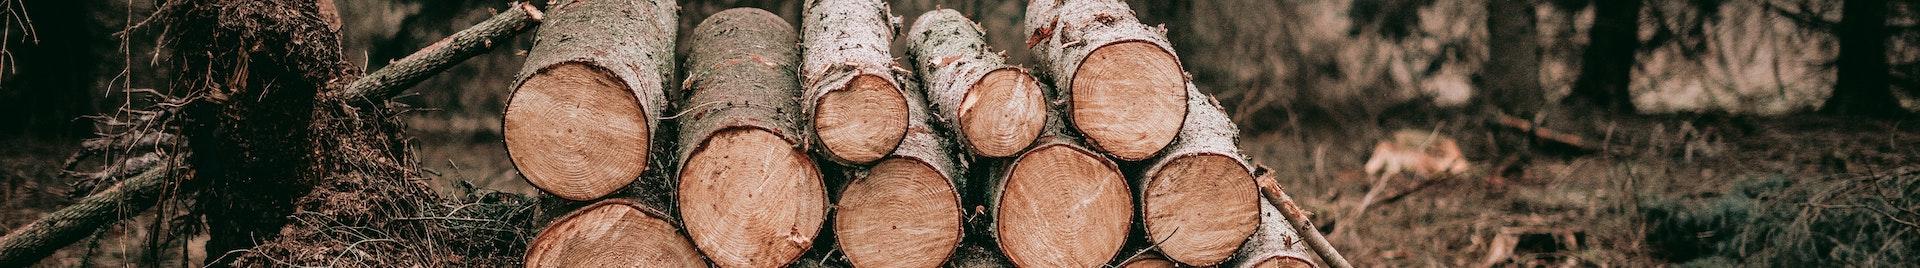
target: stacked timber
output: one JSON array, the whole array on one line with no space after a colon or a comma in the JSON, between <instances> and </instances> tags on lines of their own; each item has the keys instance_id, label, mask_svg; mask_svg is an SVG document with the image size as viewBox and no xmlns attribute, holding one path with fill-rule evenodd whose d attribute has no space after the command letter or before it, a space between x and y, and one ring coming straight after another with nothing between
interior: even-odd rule
<instances>
[{"instance_id":1,"label":"stacked timber","mask_svg":"<svg viewBox=\"0 0 1920 268\"><path fill-rule=\"evenodd\" d=\"M832 161L852 165L869 164L891 153L903 141L910 123L907 97L894 75L894 70L900 69L889 51L890 43L894 36L893 18L882 0L809 0L804 3L801 46L805 53L801 67L803 94L802 106L807 117L803 122L819 154Z\"/></svg>"},{"instance_id":2,"label":"stacked timber","mask_svg":"<svg viewBox=\"0 0 1920 268\"><path fill-rule=\"evenodd\" d=\"M528 246L524 264L528 267L593 267L616 266L664 267L701 267L707 265L670 213L675 206L665 198L607 196L629 188L640 195L657 196L672 192L665 183L633 183L649 170L664 142L655 137L669 137L660 119L667 111L671 91L673 38L676 7L672 1L584 0L550 6L508 105L504 125L505 142L516 167L531 184L552 196L575 201L601 200L553 220Z\"/></svg>"},{"instance_id":3,"label":"stacked timber","mask_svg":"<svg viewBox=\"0 0 1920 268\"><path fill-rule=\"evenodd\" d=\"M680 154L682 161L676 198L689 236L704 254L718 267L777 267L791 263L810 248L826 219L827 197L819 168L804 148L799 85L794 71L799 60L794 30L776 16L759 9L730 9L709 17L693 30L688 61L686 109L681 112Z\"/></svg>"},{"instance_id":4,"label":"stacked timber","mask_svg":"<svg viewBox=\"0 0 1920 268\"><path fill-rule=\"evenodd\" d=\"M1046 122L1048 113L1045 94L1036 80L1023 68L1006 64L1003 56L990 50L986 43L985 34L977 24L951 9L941 9L922 14L911 27L907 45L911 60L924 85L933 115L948 129L953 130L953 136L968 153L994 158L1007 157L1026 149L1039 135Z\"/></svg>"},{"instance_id":5,"label":"stacked timber","mask_svg":"<svg viewBox=\"0 0 1920 268\"><path fill-rule=\"evenodd\" d=\"M1121 160L1130 161L1146 160L1165 148L1178 134L1186 114L1188 94L1185 88L1188 79L1162 29L1142 25L1123 1L1115 0L1056 0L1029 2L1024 24L1029 49L1033 52L1045 78L1059 89L1067 110L1068 122L1076 131L1085 135L1088 144Z\"/></svg>"}]
</instances>

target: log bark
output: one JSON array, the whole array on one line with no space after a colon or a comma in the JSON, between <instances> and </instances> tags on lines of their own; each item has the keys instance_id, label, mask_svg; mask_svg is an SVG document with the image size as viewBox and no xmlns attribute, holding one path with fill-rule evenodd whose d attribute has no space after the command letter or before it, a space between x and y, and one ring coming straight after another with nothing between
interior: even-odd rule
<instances>
[{"instance_id":1,"label":"log bark","mask_svg":"<svg viewBox=\"0 0 1920 268\"><path fill-rule=\"evenodd\" d=\"M923 84L935 119L947 129L951 130L960 147L971 153L987 157L1007 157L1026 149L1040 133L1047 119L1045 97L1037 81L1023 68L1006 64L1004 55L990 51L980 26L952 9L941 9L921 14L909 32L908 54Z\"/></svg>"},{"instance_id":2,"label":"log bark","mask_svg":"<svg viewBox=\"0 0 1920 268\"><path fill-rule=\"evenodd\" d=\"M909 122L905 93L892 73L901 68L889 51L897 23L884 2L879 0L809 0L804 3L802 45L805 55L801 69L803 92L803 108L807 113L806 127L808 135L823 157L835 162L852 165L869 164L893 152L906 134Z\"/></svg>"},{"instance_id":3,"label":"log bark","mask_svg":"<svg viewBox=\"0 0 1920 268\"><path fill-rule=\"evenodd\" d=\"M177 177L172 176L179 164L160 164L125 179L115 186L88 196L74 204L49 214L31 223L13 230L0 239L0 267L24 267L31 266L59 249L92 235L99 229L139 214L157 203L160 196Z\"/></svg>"},{"instance_id":4,"label":"log bark","mask_svg":"<svg viewBox=\"0 0 1920 268\"><path fill-rule=\"evenodd\" d=\"M538 24L544 15L530 4L516 3L485 21L455 33L353 82L343 89L325 94L322 98L340 100L384 100L392 98L404 90L468 59L491 50L495 43L503 43ZM332 1L319 1L326 4Z\"/></svg>"},{"instance_id":5,"label":"log bark","mask_svg":"<svg viewBox=\"0 0 1920 268\"><path fill-rule=\"evenodd\" d=\"M1262 201L1260 205L1260 220L1257 230L1252 238L1239 251L1233 260L1229 261L1225 266L1236 268L1269 267L1307 268L1318 267L1310 259L1307 243L1303 243L1301 237L1277 208L1271 204Z\"/></svg>"},{"instance_id":6,"label":"log bark","mask_svg":"<svg viewBox=\"0 0 1920 268\"><path fill-rule=\"evenodd\" d=\"M853 265L863 267L938 267L949 260L964 235L962 201L958 190L963 180L964 160L955 156L951 143L942 131L934 127L924 91L909 79L897 78L907 86L910 127L902 142L892 155L882 159L875 166L857 174L842 190L837 203L833 229L842 250Z\"/></svg>"},{"instance_id":7,"label":"log bark","mask_svg":"<svg viewBox=\"0 0 1920 268\"><path fill-rule=\"evenodd\" d=\"M674 219L657 208L660 204L649 204L622 199L609 199L582 208L552 223L529 243L525 259L526 267L708 267L693 244L684 235Z\"/></svg>"},{"instance_id":8,"label":"log bark","mask_svg":"<svg viewBox=\"0 0 1920 268\"><path fill-rule=\"evenodd\" d=\"M1050 120L1033 148L1016 156L1011 162L993 172L986 187L987 203L984 207L990 220L989 232L1010 262L1022 267L1096 267L1107 264L1126 242L1132 223L1131 199L1126 180L1114 162L1081 145L1060 119L1061 108L1053 106L1056 120Z\"/></svg>"},{"instance_id":9,"label":"log bark","mask_svg":"<svg viewBox=\"0 0 1920 268\"><path fill-rule=\"evenodd\" d=\"M516 168L534 186L548 193L570 200L589 200L605 196L623 188L654 166L651 154L666 141L654 134L663 132L660 119L669 108L668 97L672 92L673 56L677 8L672 1L650 0L585 0L563 2L548 8L545 21L518 77L504 117L503 130L508 153Z\"/></svg>"},{"instance_id":10,"label":"log bark","mask_svg":"<svg viewBox=\"0 0 1920 268\"><path fill-rule=\"evenodd\" d=\"M1189 83L1186 87L1190 96L1185 123L1176 141L1167 147L1166 152L1133 177L1135 194L1140 209L1141 221L1148 239L1168 259L1190 266L1206 266L1217 265L1232 255L1254 231L1258 222L1259 198L1251 167L1238 148L1239 129L1218 103Z\"/></svg>"},{"instance_id":11,"label":"log bark","mask_svg":"<svg viewBox=\"0 0 1920 268\"><path fill-rule=\"evenodd\" d=\"M1159 152L1174 139L1183 123L1188 95L1184 86L1189 81L1163 30L1141 24L1124 2L1115 0L1030 1L1024 25L1028 46L1044 71L1042 75L1063 93L1071 126L1085 135L1090 145L1121 160L1134 161L1145 160Z\"/></svg>"},{"instance_id":12,"label":"log bark","mask_svg":"<svg viewBox=\"0 0 1920 268\"><path fill-rule=\"evenodd\" d=\"M794 71L799 60L794 30L773 14L758 9L743 8L724 11L709 17L695 29L689 47L686 109L680 113L680 165L677 201L686 227L694 243L719 267L772 267L791 263L811 247L825 220L827 208L826 190L819 169L806 153L801 129L800 88Z\"/></svg>"}]
</instances>

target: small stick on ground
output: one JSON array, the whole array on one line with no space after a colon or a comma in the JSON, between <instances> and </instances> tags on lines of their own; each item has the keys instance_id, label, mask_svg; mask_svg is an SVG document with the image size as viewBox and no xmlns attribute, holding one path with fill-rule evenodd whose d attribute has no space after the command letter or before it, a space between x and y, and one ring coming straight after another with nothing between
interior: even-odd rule
<instances>
[{"instance_id":1,"label":"small stick on ground","mask_svg":"<svg viewBox=\"0 0 1920 268\"><path fill-rule=\"evenodd\" d=\"M1277 209L1278 214L1284 217L1286 221L1296 233L1303 237L1306 243L1321 259L1323 263L1332 268L1352 268L1351 263L1338 252L1310 220L1308 213L1298 207L1292 198L1279 185L1272 171L1263 166L1255 169L1256 180L1267 203ZM1242 251L1257 248L1253 246L1245 246ZM1242 254L1243 258L1248 256Z\"/></svg>"}]
</instances>

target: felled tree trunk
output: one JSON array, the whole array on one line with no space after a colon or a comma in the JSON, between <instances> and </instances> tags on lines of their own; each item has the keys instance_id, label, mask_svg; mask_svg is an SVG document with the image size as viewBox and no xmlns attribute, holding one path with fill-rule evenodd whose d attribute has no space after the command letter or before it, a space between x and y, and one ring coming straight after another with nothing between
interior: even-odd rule
<instances>
[{"instance_id":1,"label":"felled tree trunk","mask_svg":"<svg viewBox=\"0 0 1920 268\"><path fill-rule=\"evenodd\" d=\"M1191 266L1212 266L1226 260L1252 234L1257 223L1259 197L1250 166L1238 148L1238 129L1218 103L1190 84L1186 87L1190 95L1187 118L1176 142L1170 145L1162 156L1151 161L1145 169L1135 176L1134 188L1147 237L1159 252L1171 260Z\"/></svg>"},{"instance_id":2,"label":"felled tree trunk","mask_svg":"<svg viewBox=\"0 0 1920 268\"><path fill-rule=\"evenodd\" d=\"M679 227L671 217L656 208L662 204L648 204L622 199L609 199L580 209L554 222L546 228L530 243L525 259L526 267L708 267L696 248L681 232Z\"/></svg>"},{"instance_id":3,"label":"felled tree trunk","mask_svg":"<svg viewBox=\"0 0 1920 268\"><path fill-rule=\"evenodd\" d=\"M1080 145L1060 120L1050 120L1034 148L1018 155L1004 166L993 171L985 188L987 199L984 208L991 222L988 229L1000 249L1011 262L1021 267L1096 267L1106 264L1124 246L1131 225L1133 211L1126 179L1113 161ZM1056 117L1062 111L1055 106Z\"/></svg>"},{"instance_id":4,"label":"felled tree trunk","mask_svg":"<svg viewBox=\"0 0 1920 268\"><path fill-rule=\"evenodd\" d=\"M681 123L679 159L682 159L677 194L680 215L693 242L719 267L772 267L788 264L807 251L824 223L827 209L826 190L816 163L806 153L801 128L800 90L794 71L799 58L793 29L773 14L756 8L730 9L711 16L694 29L687 65L690 70L686 84L690 93L679 118Z\"/></svg>"},{"instance_id":5,"label":"felled tree trunk","mask_svg":"<svg viewBox=\"0 0 1920 268\"><path fill-rule=\"evenodd\" d=\"M961 147L971 153L987 157L1007 157L1026 149L1040 133L1046 122L1048 113L1044 94L1036 81L1025 69L1005 64L1003 55L990 51L983 32L978 25L952 9L942 9L921 14L909 32L908 52L925 89L935 119L949 129Z\"/></svg>"},{"instance_id":6,"label":"felled tree trunk","mask_svg":"<svg viewBox=\"0 0 1920 268\"><path fill-rule=\"evenodd\" d=\"M963 209L959 192L964 164L950 149L950 141L937 129L933 127L923 91L908 89L907 96L910 119L910 127L899 148L890 156L878 161L876 165L857 174L839 194L833 227L839 246L853 265L863 267L938 267L949 259L963 236ZM915 89L910 81L903 84Z\"/></svg>"},{"instance_id":7,"label":"felled tree trunk","mask_svg":"<svg viewBox=\"0 0 1920 268\"><path fill-rule=\"evenodd\" d=\"M1064 96L1071 127L1084 134L1090 145L1121 160L1136 161L1148 159L1169 144L1179 132L1187 109L1186 74L1165 36L1164 29L1149 27L1139 22L1125 3L1117 0L1062 0L1058 1L1032 1L1028 8L1024 27L1029 49L1033 51L1037 62L1045 71L1042 76L1051 80Z\"/></svg>"},{"instance_id":8,"label":"felled tree trunk","mask_svg":"<svg viewBox=\"0 0 1920 268\"><path fill-rule=\"evenodd\" d=\"M887 5L881 0L809 0L803 4L804 11L802 45L805 55L801 69L803 92L802 107L808 116L801 122L806 123L807 134L824 157L835 162L852 165L869 164L891 153L901 142L907 131L909 120L905 94L892 74L899 67L888 50L894 35L894 22Z\"/></svg>"},{"instance_id":9,"label":"felled tree trunk","mask_svg":"<svg viewBox=\"0 0 1920 268\"><path fill-rule=\"evenodd\" d=\"M605 196L626 187L653 165L651 152L662 140L653 134L661 132L660 119L668 109L668 97L672 90L673 58L677 8L672 1L644 0L584 0L558 2L547 11L546 19L519 75L504 115L503 134L509 155L517 169L534 186L550 194L570 200L590 200Z\"/></svg>"}]
</instances>

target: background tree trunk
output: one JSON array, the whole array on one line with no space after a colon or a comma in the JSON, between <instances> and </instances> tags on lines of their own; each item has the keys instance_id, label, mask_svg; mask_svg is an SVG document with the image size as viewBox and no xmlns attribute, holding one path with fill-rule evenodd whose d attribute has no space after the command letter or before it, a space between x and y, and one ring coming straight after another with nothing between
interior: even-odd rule
<instances>
[{"instance_id":1,"label":"background tree trunk","mask_svg":"<svg viewBox=\"0 0 1920 268\"><path fill-rule=\"evenodd\" d=\"M1894 96L1889 85L1889 66L1886 54L1888 41L1887 10L1891 8L1885 0L1845 0L1842 12L1842 19L1835 29L1839 40L1838 77L1831 95L1821 107L1821 113L1841 115L1862 115L1878 117L1893 117L1908 113Z\"/></svg>"},{"instance_id":2,"label":"background tree trunk","mask_svg":"<svg viewBox=\"0 0 1920 268\"><path fill-rule=\"evenodd\" d=\"M1537 38L1534 4L1531 0L1487 0L1485 7L1488 15L1485 24L1488 35L1488 48L1491 58L1481 66L1480 86L1485 97L1483 101L1508 114L1529 115L1540 110L1545 101L1544 90L1540 82L1540 47Z\"/></svg>"},{"instance_id":3,"label":"background tree trunk","mask_svg":"<svg viewBox=\"0 0 1920 268\"><path fill-rule=\"evenodd\" d=\"M1589 34L1589 44L1583 55L1581 73L1574 85L1572 93L1565 101L1576 106L1586 106L1618 113L1634 113L1635 109L1630 91L1632 71L1637 62L1636 57L1639 46L1638 34L1640 27L1639 23L1642 0L1607 0L1594 2L1595 19Z\"/></svg>"}]
</instances>

